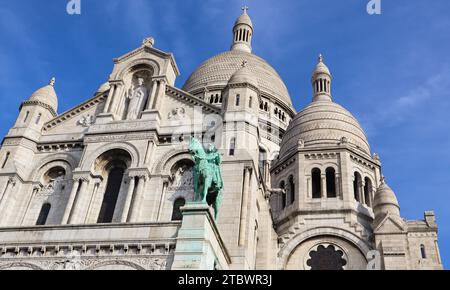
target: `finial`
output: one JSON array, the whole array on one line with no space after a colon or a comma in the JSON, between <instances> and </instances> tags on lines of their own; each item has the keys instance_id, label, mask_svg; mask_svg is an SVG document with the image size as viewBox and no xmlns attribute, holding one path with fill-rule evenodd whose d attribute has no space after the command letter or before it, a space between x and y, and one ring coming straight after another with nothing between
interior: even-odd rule
<instances>
[{"instance_id":1,"label":"finial","mask_svg":"<svg viewBox=\"0 0 450 290\"><path fill-rule=\"evenodd\" d=\"M319 54L318 61L321 63L323 63L324 59L323 55L321 54Z\"/></svg>"},{"instance_id":2,"label":"finial","mask_svg":"<svg viewBox=\"0 0 450 290\"><path fill-rule=\"evenodd\" d=\"M242 9L245 15L246 13L247 15L247 12L249 8L247 5L244 5L242 8Z\"/></svg>"},{"instance_id":3,"label":"finial","mask_svg":"<svg viewBox=\"0 0 450 290\"><path fill-rule=\"evenodd\" d=\"M243 60L241 65L243 68L247 66L248 62L247 60Z\"/></svg>"},{"instance_id":4,"label":"finial","mask_svg":"<svg viewBox=\"0 0 450 290\"><path fill-rule=\"evenodd\" d=\"M148 37L144 39L142 43L143 46L149 47L153 47L153 46L155 42L154 38L152 37Z\"/></svg>"},{"instance_id":5,"label":"finial","mask_svg":"<svg viewBox=\"0 0 450 290\"><path fill-rule=\"evenodd\" d=\"M54 77L50 80L49 85L53 87L55 85L56 79L55 77Z\"/></svg>"}]
</instances>

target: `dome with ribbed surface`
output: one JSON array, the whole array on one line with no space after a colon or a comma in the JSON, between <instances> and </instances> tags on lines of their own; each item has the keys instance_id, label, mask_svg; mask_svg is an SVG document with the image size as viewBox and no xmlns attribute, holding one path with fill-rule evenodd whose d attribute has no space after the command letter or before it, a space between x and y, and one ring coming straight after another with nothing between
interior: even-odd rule
<instances>
[{"instance_id":1,"label":"dome with ribbed surface","mask_svg":"<svg viewBox=\"0 0 450 290\"><path fill-rule=\"evenodd\" d=\"M239 16L235 23L235 26L242 24L245 24L251 27L253 27L253 25L251 19L247 13L246 12Z\"/></svg>"},{"instance_id":2,"label":"dome with ribbed surface","mask_svg":"<svg viewBox=\"0 0 450 290\"><path fill-rule=\"evenodd\" d=\"M400 209L398 201L396 196L393 190L386 184L384 180L383 180L380 186L377 190L375 194L373 205L374 210L376 215L383 213L389 213L397 215L400 215Z\"/></svg>"},{"instance_id":3,"label":"dome with ribbed surface","mask_svg":"<svg viewBox=\"0 0 450 290\"><path fill-rule=\"evenodd\" d=\"M246 64L248 63L244 62L239 70L232 75L229 81L229 84L237 84L246 83L252 85L256 87L258 86L258 82L254 75L248 68Z\"/></svg>"},{"instance_id":4,"label":"dome with ribbed surface","mask_svg":"<svg viewBox=\"0 0 450 290\"><path fill-rule=\"evenodd\" d=\"M290 124L283 138L280 153L280 157L297 149L299 142L306 148L318 148L330 146L335 146L345 142L357 148L370 156L370 147L366 135L358 122L351 113L341 106L331 101L317 101L312 103L297 114Z\"/></svg>"},{"instance_id":5,"label":"dome with ribbed surface","mask_svg":"<svg viewBox=\"0 0 450 290\"><path fill-rule=\"evenodd\" d=\"M292 102L287 89L279 74L263 59L251 53L238 50L231 50L218 55L206 61L198 67L183 86L183 91L192 92L206 87L217 86L221 86L225 87L234 73L241 68L243 61L247 61L248 70L252 72L257 81L260 91L274 97L287 106L293 109Z\"/></svg>"},{"instance_id":6,"label":"dome with ribbed surface","mask_svg":"<svg viewBox=\"0 0 450 290\"><path fill-rule=\"evenodd\" d=\"M34 92L29 99L29 101L33 101L40 102L49 106L56 112L57 112L58 106L58 99L56 93L54 89L54 79L52 79L49 85L43 87Z\"/></svg>"}]
</instances>

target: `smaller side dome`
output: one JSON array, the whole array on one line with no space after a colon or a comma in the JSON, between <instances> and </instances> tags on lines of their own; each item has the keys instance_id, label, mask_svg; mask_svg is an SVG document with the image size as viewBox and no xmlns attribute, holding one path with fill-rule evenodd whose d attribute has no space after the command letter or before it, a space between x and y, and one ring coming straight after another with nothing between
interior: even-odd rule
<instances>
[{"instance_id":1,"label":"smaller side dome","mask_svg":"<svg viewBox=\"0 0 450 290\"><path fill-rule=\"evenodd\" d=\"M251 85L255 87L258 87L258 81L255 76L250 70L248 67L248 63L245 59L242 63L242 67L233 74L230 79L228 83L229 85L234 84L239 84L246 83Z\"/></svg>"},{"instance_id":2,"label":"smaller side dome","mask_svg":"<svg viewBox=\"0 0 450 290\"><path fill-rule=\"evenodd\" d=\"M319 74L326 74L330 76L331 78L331 73L329 69L325 63L324 62L324 58L322 54L320 54L318 60L319 60L317 65L316 65L315 69L313 73L313 77L318 75Z\"/></svg>"},{"instance_id":3,"label":"smaller side dome","mask_svg":"<svg viewBox=\"0 0 450 290\"><path fill-rule=\"evenodd\" d=\"M56 114L58 107L58 98L54 88L55 80L56 82L55 78L52 78L49 84L39 89L33 93L29 99L29 101L39 102L49 106Z\"/></svg>"},{"instance_id":4,"label":"smaller side dome","mask_svg":"<svg viewBox=\"0 0 450 290\"><path fill-rule=\"evenodd\" d=\"M244 13L238 17L235 23L235 26L242 24L244 24L250 26L250 28L253 28L253 25L251 19L248 14L247 11L248 11L248 7L244 6L243 9Z\"/></svg>"},{"instance_id":5,"label":"smaller side dome","mask_svg":"<svg viewBox=\"0 0 450 290\"><path fill-rule=\"evenodd\" d=\"M396 196L393 190L388 186L383 177L381 184L377 190L375 194L373 206L375 215L376 217L382 214L390 214L400 216L400 209L398 201Z\"/></svg>"}]
</instances>

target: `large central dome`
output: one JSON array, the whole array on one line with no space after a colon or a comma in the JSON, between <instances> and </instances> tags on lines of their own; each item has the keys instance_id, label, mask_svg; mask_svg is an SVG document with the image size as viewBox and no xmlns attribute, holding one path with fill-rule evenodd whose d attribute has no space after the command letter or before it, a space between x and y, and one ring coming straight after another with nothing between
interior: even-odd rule
<instances>
[{"instance_id":1,"label":"large central dome","mask_svg":"<svg viewBox=\"0 0 450 290\"><path fill-rule=\"evenodd\" d=\"M292 103L287 88L279 75L265 60L251 53L238 50L233 50L222 53L206 61L196 69L184 85L183 90L190 92L207 87L216 86L221 86L225 87L234 73L241 68L243 60L247 61L247 66L257 79L259 88L263 92L275 97L284 104L292 108Z\"/></svg>"},{"instance_id":2,"label":"large central dome","mask_svg":"<svg viewBox=\"0 0 450 290\"><path fill-rule=\"evenodd\" d=\"M253 26L248 15L245 10L243 15L238 18L233 29L234 36L231 51L227 51L209 59L199 66L192 74L183 86L183 90L191 93L195 93L206 88L216 87L223 88L227 85L232 75L242 67L242 62L246 60L248 69L253 73L256 78L258 83L258 87L263 94L274 98L282 104L293 109L292 102L287 88L276 70L263 59L251 53L251 41L253 34Z\"/></svg>"}]
</instances>

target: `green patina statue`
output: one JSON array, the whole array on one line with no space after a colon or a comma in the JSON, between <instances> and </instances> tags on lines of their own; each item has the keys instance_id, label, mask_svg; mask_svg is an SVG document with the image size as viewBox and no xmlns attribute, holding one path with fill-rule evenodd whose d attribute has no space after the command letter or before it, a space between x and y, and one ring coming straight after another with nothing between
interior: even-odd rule
<instances>
[{"instance_id":1,"label":"green patina statue","mask_svg":"<svg viewBox=\"0 0 450 290\"><path fill-rule=\"evenodd\" d=\"M213 206L215 213L215 218L217 221L220 206L222 201L223 180L220 167L222 160L221 155L212 143L206 152L198 139L192 138L189 146L189 150L195 162L194 171L194 191L195 195L194 200L196 202L201 202L210 204Z\"/></svg>"}]
</instances>

